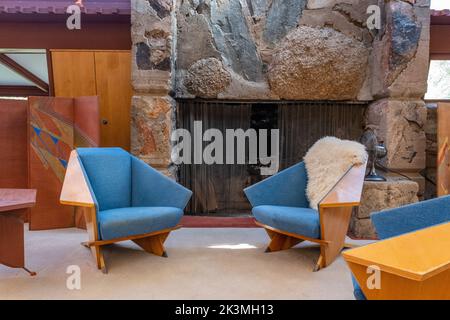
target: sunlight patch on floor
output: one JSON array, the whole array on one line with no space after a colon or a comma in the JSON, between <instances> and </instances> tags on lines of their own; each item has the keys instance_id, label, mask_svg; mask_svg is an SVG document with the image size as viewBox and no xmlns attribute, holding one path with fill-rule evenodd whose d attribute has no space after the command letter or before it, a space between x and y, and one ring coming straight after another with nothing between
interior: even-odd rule
<instances>
[{"instance_id":1,"label":"sunlight patch on floor","mask_svg":"<svg viewBox=\"0 0 450 320\"><path fill-rule=\"evenodd\" d=\"M242 244L226 244L214 245L208 246L208 248L213 249L224 249L235 250L250 249L254 249L258 248L256 246L244 243L240 243Z\"/></svg>"}]
</instances>

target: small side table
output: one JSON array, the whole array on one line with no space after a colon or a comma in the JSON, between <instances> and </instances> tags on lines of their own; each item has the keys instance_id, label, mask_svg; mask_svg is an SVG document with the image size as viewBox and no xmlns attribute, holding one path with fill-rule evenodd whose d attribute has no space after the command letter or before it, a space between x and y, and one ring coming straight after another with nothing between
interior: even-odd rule
<instances>
[{"instance_id":1,"label":"small side table","mask_svg":"<svg viewBox=\"0 0 450 320\"><path fill-rule=\"evenodd\" d=\"M450 222L401 235L344 252L342 254L365 295L368 300L450 300L450 294L449 286L450 272ZM367 272L369 267L379 269L379 288L369 288L368 281L372 274Z\"/></svg>"},{"instance_id":2,"label":"small side table","mask_svg":"<svg viewBox=\"0 0 450 320\"><path fill-rule=\"evenodd\" d=\"M26 215L26 209L35 205L36 199L36 190L32 189L0 189L0 263L13 268L21 268L28 272L31 276L35 276L37 274L29 270L25 267L24 240L24 219Z\"/></svg>"}]
</instances>

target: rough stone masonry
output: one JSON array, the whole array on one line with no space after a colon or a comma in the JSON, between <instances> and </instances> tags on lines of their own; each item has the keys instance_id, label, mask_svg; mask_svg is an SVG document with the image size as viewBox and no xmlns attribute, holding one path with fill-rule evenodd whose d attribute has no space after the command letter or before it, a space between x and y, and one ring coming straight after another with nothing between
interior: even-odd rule
<instances>
[{"instance_id":1,"label":"rough stone masonry","mask_svg":"<svg viewBox=\"0 0 450 320\"><path fill-rule=\"evenodd\" d=\"M423 186L423 179L419 173L425 166L425 132L426 110L423 99L426 89L429 51L430 0L132 0L132 38L133 44L132 79L134 91L132 114L132 152L154 166L168 173L173 172L170 158L171 146L169 137L174 127L175 98L194 98L250 100L330 100L371 102L366 117L365 127L374 129L380 141L386 145L389 154L383 165L409 175ZM372 4L381 8L381 30L369 30L367 9Z\"/></svg>"}]
</instances>

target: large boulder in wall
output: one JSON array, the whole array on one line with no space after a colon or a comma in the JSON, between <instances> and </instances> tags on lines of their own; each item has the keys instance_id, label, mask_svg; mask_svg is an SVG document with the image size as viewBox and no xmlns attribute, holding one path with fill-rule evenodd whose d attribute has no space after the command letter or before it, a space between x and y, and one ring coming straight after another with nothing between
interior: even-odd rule
<instances>
[{"instance_id":1,"label":"large boulder in wall","mask_svg":"<svg viewBox=\"0 0 450 320\"><path fill-rule=\"evenodd\" d=\"M369 51L363 43L331 28L314 28L306 26L300 26L289 33L275 50L268 72L269 81L272 91L282 99L289 100L355 100L364 82L368 61Z\"/></svg>"}]
</instances>

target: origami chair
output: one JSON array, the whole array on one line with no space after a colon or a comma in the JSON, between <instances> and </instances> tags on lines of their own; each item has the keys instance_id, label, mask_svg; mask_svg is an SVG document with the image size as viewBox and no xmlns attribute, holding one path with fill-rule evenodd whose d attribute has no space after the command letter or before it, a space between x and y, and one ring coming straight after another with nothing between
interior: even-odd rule
<instances>
[{"instance_id":1,"label":"origami chair","mask_svg":"<svg viewBox=\"0 0 450 320\"><path fill-rule=\"evenodd\" d=\"M450 221L450 196L446 196L408 205L397 208L372 213L371 218L379 238L382 240L429 227ZM364 300L366 299L362 290L353 275L352 280L354 288L354 295L357 300Z\"/></svg>"},{"instance_id":2,"label":"origami chair","mask_svg":"<svg viewBox=\"0 0 450 320\"><path fill-rule=\"evenodd\" d=\"M243 190L253 207L252 212L259 226L264 227L271 240L266 252L271 252L288 249L303 241L311 241L320 245L320 255L314 270L316 271L331 264L343 249L353 207L359 206L365 173L366 165L352 166L331 189L318 205L318 210L311 209L306 194L307 183L308 179L304 162L301 162Z\"/></svg>"},{"instance_id":3,"label":"origami chair","mask_svg":"<svg viewBox=\"0 0 450 320\"><path fill-rule=\"evenodd\" d=\"M89 241L82 244L91 249L99 269L106 273L105 262L102 253L102 246L122 241L131 240L148 252L160 256L167 257L163 244L171 231L179 228L178 224L183 214L183 210L190 198L191 191L178 184L120 148L78 148L71 153L60 198L62 204L75 206L84 211L89 237Z\"/></svg>"}]
</instances>

